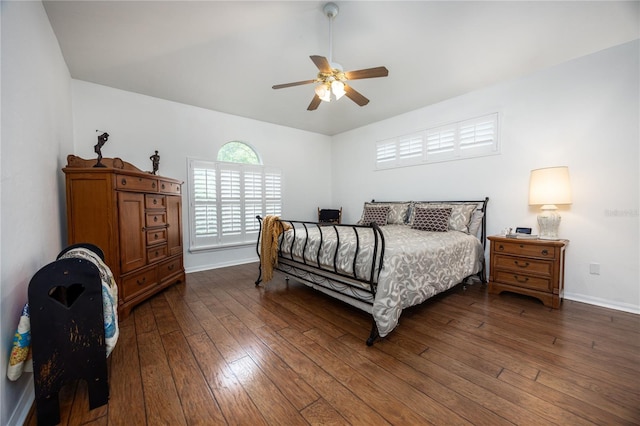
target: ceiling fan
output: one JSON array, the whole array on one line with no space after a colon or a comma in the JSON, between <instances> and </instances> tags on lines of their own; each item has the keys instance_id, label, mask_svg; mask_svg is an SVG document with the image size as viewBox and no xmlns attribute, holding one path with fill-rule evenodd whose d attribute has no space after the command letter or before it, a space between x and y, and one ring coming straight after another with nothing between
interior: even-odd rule
<instances>
[{"instance_id":1,"label":"ceiling fan","mask_svg":"<svg viewBox=\"0 0 640 426\"><path fill-rule=\"evenodd\" d=\"M327 3L323 9L330 22L330 40L329 59L323 56L315 55L309 56L319 70L315 79L282 84L272 86L273 89L278 89L314 83L318 83L315 89L315 94L307 109L310 111L317 109L321 101L330 102L332 97L337 100L345 95L361 107L369 103L367 98L347 84L347 81L353 80L388 76L388 70L383 66L353 71L343 71L340 65L332 62L332 23L339 10L335 3Z\"/></svg>"}]
</instances>

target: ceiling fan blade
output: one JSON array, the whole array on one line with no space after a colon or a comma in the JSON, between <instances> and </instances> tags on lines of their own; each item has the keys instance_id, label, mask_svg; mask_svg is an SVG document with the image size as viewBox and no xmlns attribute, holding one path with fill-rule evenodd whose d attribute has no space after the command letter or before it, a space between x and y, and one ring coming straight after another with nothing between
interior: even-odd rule
<instances>
[{"instance_id":1,"label":"ceiling fan blade","mask_svg":"<svg viewBox=\"0 0 640 426\"><path fill-rule=\"evenodd\" d=\"M332 69L330 64L326 57L315 55L310 56L311 59L320 71L324 73L331 73Z\"/></svg>"},{"instance_id":2,"label":"ceiling fan blade","mask_svg":"<svg viewBox=\"0 0 640 426\"><path fill-rule=\"evenodd\" d=\"M304 80L306 81L301 81L283 84L280 84L272 86L273 89L279 89L284 88L301 85L310 84L315 82L317 80Z\"/></svg>"},{"instance_id":3,"label":"ceiling fan blade","mask_svg":"<svg viewBox=\"0 0 640 426\"><path fill-rule=\"evenodd\" d=\"M350 86L345 84L344 87L346 96L348 97L360 106L364 106L369 103L369 100Z\"/></svg>"},{"instance_id":4,"label":"ceiling fan blade","mask_svg":"<svg viewBox=\"0 0 640 426\"><path fill-rule=\"evenodd\" d=\"M386 67L383 66L379 67L372 68L345 72L345 77L349 80L364 79L369 78L384 77L388 76L388 71Z\"/></svg>"},{"instance_id":5,"label":"ceiling fan blade","mask_svg":"<svg viewBox=\"0 0 640 426\"><path fill-rule=\"evenodd\" d=\"M307 109L307 110L312 111L317 109L321 102L321 100L317 94L316 94L309 105Z\"/></svg>"}]
</instances>

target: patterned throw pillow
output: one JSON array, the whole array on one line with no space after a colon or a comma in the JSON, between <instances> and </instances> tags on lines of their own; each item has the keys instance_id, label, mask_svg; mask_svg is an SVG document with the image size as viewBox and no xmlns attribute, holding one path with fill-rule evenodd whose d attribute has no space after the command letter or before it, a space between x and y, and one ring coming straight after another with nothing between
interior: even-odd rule
<instances>
[{"instance_id":1,"label":"patterned throw pillow","mask_svg":"<svg viewBox=\"0 0 640 426\"><path fill-rule=\"evenodd\" d=\"M469 231L468 227L473 213L476 209L476 204L462 204L456 203L446 204L440 203L416 202L413 209L418 208L451 208L452 212L449 221L449 229L457 231L465 232ZM413 222L413 212L410 221L411 225Z\"/></svg>"},{"instance_id":2,"label":"patterned throw pillow","mask_svg":"<svg viewBox=\"0 0 640 426\"><path fill-rule=\"evenodd\" d=\"M380 206L372 207L374 206L365 206L364 212L362 220L360 221L362 225L369 225L374 222L379 226L383 226L387 224L387 218L389 211L389 207L387 206L382 207Z\"/></svg>"},{"instance_id":3,"label":"patterned throw pillow","mask_svg":"<svg viewBox=\"0 0 640 426\"><path fill-rule=\"evenodd\" d=\"M365 210L369 207L389 207L389 212L387 218L387 224L407 224L409 213L410 202L391 202L387 203L371 202L364 202L363 214L358 224L364 224L364 214Z\"/></svg>"},{"instance_id":4,"label":"patterned throw pillow","mask_svg":"<svg viewBox=\"0 0 640 426\"><path fill-rule=\"evenodd\" d=\"M452 208L423 208L417 207L415 210L412 228L421 230L439 232L446 232L449 228L449 220L452 212Z\"/></svg>"}]
</instances>

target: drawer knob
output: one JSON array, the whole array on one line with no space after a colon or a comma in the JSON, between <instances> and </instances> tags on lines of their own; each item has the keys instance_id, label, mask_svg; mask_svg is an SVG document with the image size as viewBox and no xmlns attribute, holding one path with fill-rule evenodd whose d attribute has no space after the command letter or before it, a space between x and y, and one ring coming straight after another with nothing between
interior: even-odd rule
<instances>
[{"instance_id":1,"label":"drawer knob","mask_svg":"<svg viewBox=\"0 0 640 426\"><path fill-rule=\"evenodd\" d=\"M504 250L504 247L501 243L498 247L498 250L502 250L500 251Z\"/></svg>"},{"instance_id":2,"label":"drawer knob","mask_svg":"<svg viewBox=\"0 0 640 426\"><path fill-rule=\"evenodd\" d=\"M526 268L531 264L528 262L521 262L515 259L514 264L517 266L521 268Z\"/></svg>"},{"instance_id":3,"label":"drawer knob","mask_svg":"<svg viewBox=\"0 0 640 426\"><path fill-rule=\"evenodd\" d=\"M546 255L545 256L549 254L549 251L546 249L544 249L541 251L542 255Z\"/></svg>"},{"instance_id":4,"label":"drawer knob","mask_svg":"<svg viewBox=\"0 0 640 426\"><path fill-rule=\"evenodd\" d=\"M154 239L158 239L158 234L156 234L158 233L154 234Z\"/></svg>"},{"instance_id":5,"label":"drawer knob","mask_svg":"<svg viewBox=\"0 0 640 426\"><path fill-rule=\"evenodd\" d=\"M153 218L154 222L155 222L159 221L158 220L157 216L154 216L154 220Z\"/></svg>"},{"instance_id":6,"label":"drawer knob","mask_svg":"<svg viewBox=\"0 0 640 426\"><path fill-rule=\"evenodd\" d=\"M155 189L156 187L156 183L154 182L153 181L151 187Z\"/></svg>"},{"instance_id":7,"label":"drawer knob","mask_svg":"<svg viewBox=\"0 0 640 426\"><path fill-rule=\"evenodd\" d=\"M137 279L136 281L138 285L143 285L146 281L146 277L142 277L144 278L141 280Z\"/></svg>"},{"instance_id":8,"label":"drawer knob","mask_svg":"<svg viewBox=\"0 0 640 426\"><path fill-rule=\"evenodd\" d=\"M154 205L157 204L157 198L156 200L154 197L153 202Z\"/></svg>"},{"instance_id":9,"label":"drawer knob","mask_svg":"<svg viewBox=\"0 0 640 426\"><path fill-rule=\"evenodd\" d=\"M529 278L527 277L521 277L517 275L514 275L514 279L519 282L521 283L525 283L528 282Z\"/></svg>"},{"instance_id":10,"label":"drawer knob","mask_svg":"<svg viewBox=\"0 0 640 426\"><path fill-rule=\"evenodd\" d=\"M171 271L173 270L175 265L173 264L172 264L168 266L168 270Z\"/></svg>"},{"instance_id":11,"label":"drawer knob","mask_svg":"<svg viewBox=\"0 0 640 426\"><path fill-rule=\"evenodd\" d=\"M163 185L161 186L163 191L165 188L165 184L161 184Z\"/></svg>"},{"instance_id":12,"label":"drawer knob","mask_svg":"<svg viewBox=\"0 0 640 426\"><path fill-rule=\"evenodd\" d=\"M127 183L127 182L125 178L124 177L121 181L121 183L124 187Z\"/></svg>"}]
</instances>

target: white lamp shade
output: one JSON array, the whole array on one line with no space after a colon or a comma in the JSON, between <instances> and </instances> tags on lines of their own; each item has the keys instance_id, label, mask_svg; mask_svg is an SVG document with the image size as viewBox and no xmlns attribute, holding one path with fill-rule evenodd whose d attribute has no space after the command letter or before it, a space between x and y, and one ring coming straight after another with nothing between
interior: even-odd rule
<instances>
[{"instance_id":1,"label":"white lamp shade","mask_svg":"<svg viewBox=\"0 0 640 426\"><path fill-rule=\"evenodd\" d=\"M553 167L531 170L529 192L529 205L547 205L572 204L568 166L559 166Z\"/></svg>"}]
</instances>

